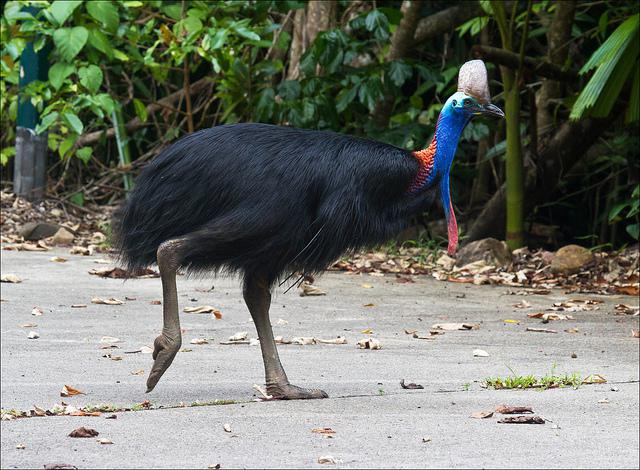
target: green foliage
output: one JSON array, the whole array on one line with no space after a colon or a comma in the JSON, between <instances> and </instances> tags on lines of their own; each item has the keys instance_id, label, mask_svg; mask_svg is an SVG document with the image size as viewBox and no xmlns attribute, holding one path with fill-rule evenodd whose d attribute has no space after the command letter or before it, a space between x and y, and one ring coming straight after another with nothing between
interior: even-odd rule
<instances>
[{"instance_id":1,"label":"green foliage","mask_svg":"<svg viewBox=\"0 0 640 470\"><path fill-rule=\"evenodd\" d=\"M597 117L606 117L613 107L623 86L631 72L635 70L633 85L636 89L632 93L633 99L631 104L636 106L627 113L627 121L638 120L638 92L637 88L640 84L638 78L638 59L640 51L640 14L634 14L624 21L594 53L580 71L582 75L596 68L595 72L576 100L570 115L571 119L579 119L587 114Z\"/></svg>"}]
</instances>

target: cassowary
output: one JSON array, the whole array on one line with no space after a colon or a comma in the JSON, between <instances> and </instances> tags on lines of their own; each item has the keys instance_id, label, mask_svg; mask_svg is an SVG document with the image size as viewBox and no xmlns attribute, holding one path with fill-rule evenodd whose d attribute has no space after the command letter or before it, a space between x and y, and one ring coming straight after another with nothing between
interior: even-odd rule
<instances>
[{"instance_id":1,"label":"cassowary","mask_svg":"<svg viewBox=\"0 0 640 470\"><path fill-rule=\"evenodd\" d=\"M202 130L183 137L163 152L142 171L128 200L121 209L114 226L115 240L123 261L131 271L157 262L163 287L163 330L154 343L154 363L147 382L147 391L151 391L172 362L182 343L176 287L176 271L181 268L192 274L209 271L241 274L243 281L243 295L258 332L265 369L267 392L277 399L303 399L328 397L322 390L310 390L291 385L279 359L269 319L271 288L289 272L320 272L346 252L377 245L392 238L402 230L411 216L425 210L439 194L448 224L449 252L454 253L457 243L457 225L450 198L449 173L461 132L472 117L480 115L504 116L503 112L490 102L486 69L482 61L474 60L463 65L459 74L458 91L446 101L439 116L433 140L425 150L413 152L383 143L334 133L260 124L225 125Z\"/></svg>"}]
</instances>

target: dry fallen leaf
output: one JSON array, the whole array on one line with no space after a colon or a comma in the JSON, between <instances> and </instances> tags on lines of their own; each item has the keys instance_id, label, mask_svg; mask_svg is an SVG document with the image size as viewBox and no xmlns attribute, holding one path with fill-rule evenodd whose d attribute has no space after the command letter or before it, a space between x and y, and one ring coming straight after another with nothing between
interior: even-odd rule
<instances>
[{"instance_id":1,"label":"dry fallen leaf","mask_svg":"<svg viewBox=\"0 0 640 470\"><path fill-rule=\"evenodd\" d=\"M85 304L73 304L72 303L71 308L85 308L88 306Z\"/></svg>"},{"instance_id":2,"label":"dry fallen leaf","mask_svg":"<svg viewBox=\"0 0 640 470\"><path fill-rule=\"evenodd\" d=\"M207 305L202 306L192 307L186 307L182 310L186 313L200 314L211 313L215 316L216 319L222 319L222 313L217 309L211 306Z\"/></svg>"},{"instance_id":3,"label":"dry fallen leaf","mask_svg":"<svg viewBox=\"0 0 640 470\"><path fill-rule=\"evenodd\" d=\"M630 315L634 316L638 316L638 311L639 313L640 308L631 305L623 304L616 304L615 307L615 313L618 314Z\"/></svg>"},{"instance_id":4,"label":"dry fallen leaf","mask_svg":"<svg viewBox=\"0 0 640 470\"><path fill-rule=\"evenodd\" d=\"M101 439L97 439L97 442L103 445L107 445L112 444L114 443L109 439L105 438L99 438Z\"/></svg>"},{"instance_id":5,"label":"dry fallen leaf","mask_svg":"<svg viewBox=\"0 0 640 470\"><path fill-rule=\"evenodd\" d=\"M377 339L371 338L367 338L369 339L365 339L359 340L356 344L357 348L364 349L366 349L377 350L382 348L381 344Z\"/></svg>"},{"instance_id":6,"label":"dry fallen leaf","mask_svg":"<svg viewBox=\"0 0 640 470\"><path fill-rule=\"evenodd\" d=\"M208 340L205 338L195 338L190 341L190 344L200 345L204 344L208 344Z\"/></svg>"},{"instance_id":7,"label":"dry fallen leaf","mask_svg":"<svg viewBox=\"0 0 640 470\"><path fill-rule=\"evenodd\" d=\"M152 305L160 305L163 303L159 300L151 300L149 303Z\"/></svg>"},{"instance_id":8,"label":"dry fallen leaf","mask_svg":"<svg viewBox=\"0 0 640 470\"><path fill-rule=\"evenodd\" d=\"M43 310L38 307L34 307L31 312L31 315L36 316L40 316L44 314Z\"/></svg>"},{"instance_id":9,"label":"dry fallen leaf","mask_svg":"<svg viewBox=\"0 0 640 470\"><path fill-rule=\"evenodd\" d=\"M100 339L100 343L106 344L107 343L117 343L122 342L122 340L118 338L110 336L104 336Z\"/></svg>"},{"instance_id":10,"label":"dry fallen leaf","mask_svg":"<svg viewBox=\"0 0 640 470\"><path fill-rule=\"evenodd\" d=\"M120 305L124 304L124 302L118 299L114 298L104 299L95 297L97 298L91 298L91 303L97 304L112 305Z\"/></svg>"},{"instance_id":11,"label":"dry fallen leaf","mask_svg":"<svg viewBox=\"0 0 640 470\"><path fill-rule=\"evenodd\" d=\"M26 324L21 324L20 327L25 328L34 328L38 326L36 323L24 323Z\"/></svg>"},{"instance_id":12,"label":"dry fallen leaf","mask_svg":"<svg viewBox=\"0 0 640 470\"><path fill-rule=\"evenodd\" d=\"M531 307L531 304L525 300L521 300L521 301L515 304L513 304L513 307L522 309L523 308L527 308Z\"/></svg>"},{"instance_id":13,"label":"dry fallen leaf","mask_svg":"<svg viewBox=\"0 0 640 470\"><path fill-rule=\"evenodd\" d=\"M530 318L539 318L545 321L570 320L574 320L574 316L555 313L535 312L537 313L531 313L527 315Z\"/></svg>"},{"instance_id":14,"label":"dry fallen leaf","mask_svg":"<svg viewBox=\"0 0 640 470\"><path fill-rule=\"evenodd\" d=\"M520 324L520 322L519 320L509 319L504 319L503 321L504 323L513 324Z\"/></svg>"},{"instance_id":15,"label":"dry fallen leaf","mask_svg":"<svg viewBox=\"0 0 640 470\"><path fill-rule=\"evenodd\" d=\"M17 444L15 449L22 450L26 449L26 445L22 444Z\"/></svg>"},{"instance_id":16,"label":"dry fallen leaf","mask_svg":"<svg viewBox=\"0 0 640 470\"><path fill-rule=\"evenodd\" d=\"M311 337L296 337L291 340L292 345L293 344L304 345L311 345L316 344L316 342L315 338Z\"/></svg>"},{"instance_id":17,"label":"dry fallen leaf","mask_svg":"<svg viewBox=\"0 0 640 470\"><path fill-rule=\"evenodd\" d=\"M336 464L336 459L331 456L322 456L318 458L318 463L321 464Z\"/></svg>"},{"instance_id":18,"label":"dry fallen leaf","mask_svg":"<svg viewBox=\"0 0 640 470\"><path fill-rule=\"evenodd\" d=\"M85 394L85 393L79 390L68 385L64 385L60 393L61 398L62 397L68 397L80 394Z\"/></svg>"},{"instance_id":19,"label":"dry fallen leaf","mask_svg":"<svg viewBox=\"0 0 640 470\"><path fill-rule=\"evenodd\" d=\"M526 331L534 332L553 333L557 333L557 331L555 330L543 328L538 328L529 327L525 329L527 330Z\"/></svg>"},{"instance_id":20,"label":"dry fallen leaf","mask_svg":"<svg viewBox=\"0 0 640 470\"><path fill-rule=\"evenodd\" d=\"M544 424L545 420L542 417L529 415L530 416L521 416L505 417L498 421L498 423L505 424Z\"/></svg>"},{"instance_id":21,"label":"dry fallen leaf","mask_svg":"<svg viewBox=\"0 0 640 470\"><path fill-rule=\"evenodd\" d=\"M139 376L144 374L144 369L138 369L131 372L129 373L132 375L134 375Z\"/></svg>"},{"instance_id":22,"label":"dry fallen leaf","mask_svg":"<svg viewBox=\"0 0 640 470\"><path fill-rule=\"evenodd\" d=\"M77 438L88 438L98 436L99 434L96 430L89 428L84 427L80 427L71 432L68 436L70 437Z\"/></svg>"},{"instance_id":23,"label":"dry fallen leaf","mask_svg":"<svg viewBox=\"0 0 640 470\"><path fill-rule=\"evenodd\" d=\"M248 336L248 332L244 331L242 332L238 332L233 335L229 337L228 341L233 342L246 340Z\"/></svg>"},{"instance_id":24,"label":"dry fallen leaf","mask_svg":"<svg viewBox=\"0 0 640 470\"><path fill-rule=\"evenodd\" d=\"M368 335L373 334L373 330L371 328L367 328L367 329L361 331L362 334L366 334Z\"/></svg>"},{"instance_id":25,"label":"dry fallen leaf","mask_svg":"<svg viewBox=\"0 0 640 470\"><path fill-rule=\"evenodd\" d=\"M230 433L231 431L231 427L229 423L224 423L223 428L225 432Z\"/></svg>"},{"instance_id":26,"label":"dry fallen leaf","mask_svg":"<svg viewBox=\"0 0 640 470\"><path fill-rule=\"evenodd\" d=\"M438 324L434 324L431 328L448 331L463 330L470 330L479 328L479 324L461 323L442 323Z\"/></svg>"},{"instance_id":27,"label":"dry fallen leaf","mask_svg":"<svg viewBox=\"0 0 640 470\"><path fill-rule=\"evenodd\" d=\"M159 273L151 268L144 268L134 272L130 272L118 267L114 267L110 268L90 269L89 274L105 278L123 279L136 278L155 278L159 277Z\"/></svg>"},{"instance_id":28,"label":"dry fallen leaf","mask_svg":"<svg viewBox=\"0 0 640 470\"><path fill-rule=\"evenodd\" d=\"M77 470L78 468L79 467L70 464L62 463L53 463L51 464L46 464L44 467L45 470Z\"/></svg>"},{"instance_id":29,"label":"dry fallen leaf","mask_svg":"<svg viewBox=\"0 0 640 470\"><path fill-rule=\"evenodd\" d=\"M579 333L579 330L576 328L572 328L564 330L566 333L570 333L574 334Z\"/></svg>"},{"instance_id":30,"label":"dry fallen leaf","mask_svg":"<svg viewBox=\"0 0 640 470\"><path fill-rule=\"evenodd\" d=\"M406 329L405 328L404 333L408 335L412 335L416 333L417 333L418 330L414 329Z\"/></svg>"},{"instance_id":31,"label":"dry fallen leaf","mask_svg":"<svg viewBox=\"0 0 640 470\"><path fill-rule=\"evenodd\" d=\"M20 283L22 282L22 278L14 274L5 274L7 275L2 275L0 278L0 282L13 283Z\"/></svg>"},{"instance_id":32,"label":"dry fallen leaf","mask_svg":"<svg viewBox=\"0 0 640 470\"><path fill-rule=\"evenodd\" d=\"M632 329L631 332L632 337L636 338L640 338L640 330Z\"/></svg>"},{"instance_id":33,"label":"dry fallen leaf","mask_svg":"<svg viewBox=\"0 0 640 470\"><path fill-rule=\"evenodd\" d=\"M28 334L28 339L38 339L40 336L38 332L34 331L30 331Z\"/></svg>"},{"instance_id":34,"label":"dry fallen leaf","mask_svg":"<svg viewBox=\"0 0 640 470\"><path fill-rule=\"evenodd\" d=\"M305 280L299 287L299 295L303 297L306 296L319 296L326 295L326 291L319 288L310 284Z\"/></svg>"},{"instance_id":35,"label":"dry fallen leaf","mask_svg":"<svg viewBox=\"0 0 640 470\"><path fill-rule=\"evenodd\" d=\"M318 338L314 338L317 343L326 344L347 344L347 341L345 337L338 336L337 338L328 340Z\"/></svg>"},{"instance_id":36,"label":"dry fallen leaf","mask_svg":"<svg viewBox=\"0 0 640 470\"><path fill-rule=\"evenodd\" d=\"M433 336L430 332L428 335L419 333L417 331L412 334L412 336L413 338L425 340L433 340L435 339L434 334Z\"/></svg>"},{"instance_id":37,"label":"dry fallen leaf","mask_svg":"<svg viewBox=\"0 0 640 470\"><path fill-rule=\"evenodd\" d=\"M470 416L471 418L478 419L483 419L488 418L493 416L493 412L491 411L481 411L477 412L473 412Z\"/></svg>"},{"instance_id":38,"label":"dry fallen leaf","mask_svg":"<svg viewBox=\"0 0 640 470\"><path fill-rule=\"evenodd\" d=\"M147 346L143 346L140 348L140 352L143 354L149 354L153 353L153 349Z\"/></svg>"},{"instance_id":39,"label":"dry fallen leaf","mask_svg":"<svg viewBox=\"0 0 640 470\"><path fill-rule=\"evenodd\" d=\"M58 256L55 256L51 258L50 259L51 262L56 262L63 263L67 261L68 261L67 258L62 257Z\"/></svg>"},{"instance_id":40,"label":"dry fallen leaf","mask_svg":"<svg viewBox=\"0 0 640 470\"><path fill-rule=\"evenodd\" d=\"M599 374L591 374L583 379L582 384L599 384L606 383L607 381L608 380L601 375Z\"/></svg>"},{"instance_id":41,"label":"dry fallen leaf","mask_svg":"<svg viewBox=\"0 0 640 470\"><path fill-rule=\"evenodd\" d=\"M363 304L363 307L373 307L376 305L373 303L366 303L368 304Z\"/></svg>"},{"instance_id":42,"label":"dry fallen leaf","mask_svg":"<svg viewBox=\"0 0 640 470\"><path fill-rule=\"evenodd\" d=\"M373 287L373 285L364 283L365 284L361 284L361 287L367 289L372 289Z\"/></svg>"},{"instance_id":43,"label":"dry fallen leaf","mask_svg":"<svg viewBox=\"0 0 640 470\"><path fill-rule=\"evenodd\" d=\"M495 408L495 413L506 414L516 414L533 413L532 407L510 406L504 405L500 405Z\"/></svg>"},{"instance_id":44,"label":"dry fallen leaf","mask_svg":"<svg viewBox=\"0 0 640 470\"><path fill-rule=\"evenodd\" d=\"M410 383L406 384L404 379L401 379L400 384L402 389L424 389L424 387L422 385L414 383Z\"/></svg>"},{"instance_id":45,"label":"dry fallen leaf","mask_svg":"<svg viewBox=\"0 0 640 470\"><path fill-rule=\"evenodd\" d=\"M480 349L476 349L474 350L473 351L473 356L476 357L489 357L489 353L488 353L485 351Z\"/></svg>"},{"instance_id":46,"label":"dry fallen leaf","mask_svg":"<svg viewBox=\"0 0 640 470\"><path fill-rule=\"evenodd\" d=\"M310 431L313 433L329 436L329 437L333 436L336 432L332 428L328 427L324 427L320 428L315 428Z\"/></svg>"}]
</instances>

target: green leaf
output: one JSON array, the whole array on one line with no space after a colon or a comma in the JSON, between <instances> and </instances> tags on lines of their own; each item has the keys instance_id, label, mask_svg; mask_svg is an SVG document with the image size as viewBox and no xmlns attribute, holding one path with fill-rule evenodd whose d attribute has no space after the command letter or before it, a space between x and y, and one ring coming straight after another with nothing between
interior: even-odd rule
<instances>
[{"instance_id":1,"label":"green leaf","mask_svg":"<svg viewBox=\"0 0 640 470\"><path fill-rule=\"evenodd\" d=\"M54 42L59 53L66 62L71 62L74 58L82 49L86 43L88 38L88 30L81 26L70 28L61 28L56 30L53 35Z\"/></svg>"},{"instance_id":2,"label":"green leaf","mask_svg":"<svg viewBox=\"0 0 640 470\"><path fill-rule=\"evenodd\" d=\"M83 124L76 114L70 111L63 112L63 116L67 122L77 134L82 134L84 128Z\"/></svg>"},{"instance_id":3,"label":"green leaf","mask_svg":"<svg viewBox=\"0 0 640 470\"><path fill-rule=\"evenodd\" d=\"M57 112L53 112L42 117L42 118L40 123L36 126L36 134L40 134L45 131L58 119L59 113Z\"/></svg>"},{"instance_id":4,"label":"green leaf","mask_svg":"<svg viewBox=\"0 0 640 470\"><path fill-rule=\"evenodd\" d=\"M87 165L90 160L92 153L92 148L90 147L83 147L76 151L75 155L86 165Z\"/></svg>"},{"instance_id":5,"label":"green leaf","mask_svg":"<svg viewBox=\"0 0 640 470\"><path fill-rule=\"evenodd\" d=\"M89 66L81 68L78 73L80 79L80 83L92 93L96 93L100 87L102 83L103 79L103 74L101 70L98 66L94 65L89 65Z\"/></svg>"},{"instance_id":6,"label":"green leaf","mask_svg":"<svg viewBox=\"0 0 640 470\"><path fill-rule=\"evenodd\" d=\"M345 110L348 106L356 97L358 93L358 88L359 87L355 86L349 89L343 88L338 94L336 100L336 110L341 113Z\"/></svg>"},{"instance_id":7,"label":"green leaf","mask_svg":"<svg viewBox=\"0 0 640 470\"><path fill-rule=\"evenodd\" d=\"M136 98L134 98L133 102L136 114L140 120L140 121L145 122L147 121L148 117L148 113L146 107L143 102Z\"/></svg>"},{"instance_id":8,"label":"green leaf","mask_svg":"<svg viewBox=\"0 0 640 470\"><path fill-rule=\"evenodd\" d=\"M112 98L108 94L104 93L93 97L93 99L109 116L113 112L115 108L115 104Z\"/></svg>"},{"instance_id":9,"label":"green leaf","mask_svg":"<svg viewBox=\"0 0 640 470\"><path fill-rule=\"evenodd\" d=\"M64 81L75 69L73 65L61 62L57 62L49 69L48 76L50 84L57 90L59 89Z\"/></svg>"},{"instance_id":10,"label":"green leaf","mask_svg":"<svg viewBox=\"0 0 640 470\"><path fill-rule=\"evenodd\" d=\"M103 53L111 60L114 55L114 50L109 40L105 34L101 31L97 29L91 29L88 40L89 44Z\"/></svg>"},{"instance_id":11,"label":"green leaf","mask_svg":"<svg viewBox=\"0 0 640 470\"><path fill-rule=\"evenodd\" d=\"M123 4L126 8L136 8L140 7L144 5L142 1L132 0L128 1L124 1Z\"/></svg>"},{"instance_id":12,"label":"green leaf","mask_svg":"<svg viewBox=\"0 0 640 470\"><path fill-rule=\"evenodd\" d=\"M66 20L70 17L76 8L81 5L82 1L78 0L55 0L48 9L48 10L51 15L56 21L58 26L62 26Z\"/></svg>"},{"instance_id":13,"label":"green leaf","mask_svg":"<svg viewBox=\"0 0 640 470\"><path fill-rule=\"evenodd\" d=\"M267 121L272 117L275 105L275 94L273 88L265 88L260 94L256 106L256 117L258 121Z\"/></svg>"},{"instance_id":14,"label":"green leaf","mask_svg":"<svg viewBox=\"0 0 640 470\"><path fill-rule=\"evenodd\" d=\"M608 219L610 223L627 207L628 207L628 203L627 202L617 203L614 207L612 207L609 213Z\"/></svg>"},{"instance_id":15,"label":"green leaf","mask_svg":"<svg viewBox=\"0 0 640 470\"><path fill-rule=\"evenodd\" d=\"M633 239L638 240L640 239L640 224L636 223L637 224L632 224L627 226L626 229L627 232Z\"/></svg>"},{"instance_id":16,"label":"green leaf","mask_svg":"<svg viewBox=\"0 0 640 470\"><path fill-rule=\"evenodd\" d=\"M182 21L184 27L189 34L193 34L198 32L202 30L203 26L202 22L197 17L193 16L189 16Z\"/></svg>"},{"instance_id":17,"label":"green leaf","mask_svg":"<svg viewBox=\"0 0 640 470\"><path fill-rule=\"evenodd\" d=\"M286 101L295 100L300 95L301 89L300 83L296 80L286 80L281 83L278 88L278 94L282 99Z\"/></svg>"},{"instance_id":18,"label":"green leaf","mask_svg":"<svg viewBox=\"0 0 640 470\"><path fill-rule=\"evenodd\" d=\"M60 143L58 147L58 152L61 160L62 159L63 159L71 148L72 148L76 141L78 137L76 134L72 134L65 139Z\"/></svg>"},{"instance_id":19,"label":"green leaf","mask_svg":"<svg viewBox=\"0 0 640 470\"><path fill-rule=\"evenodd\" d=\"M125 54L117 49L114 49L113 52L114 57L119 60L124 62L128 62L129 61L129 57Z\"/></svg>"},{"instance_id":20,"label":"green leaf","mask_svg":"<svg viewBox=\"0 0 640 470\"><path fill-rule=\"evenodd\" d=\"M97 1L94 0L86 2L87 11L91 17L103 26L109 32L114 33L117 31L119 24L119 16L117 8L111 1L103 0Z\"/></svg>"},{"instance_id":21,"label":"green leaf","mask_svg":"<svg viewBox=\"0 0 640 470\"><path fill-rule=\"evenodd\" d=\"M388 39L389 35L388 28L389 30L389 23L388 19L380 10L374 9L366 16L365 21L366 30L374 32L374 36L379 40L384 40Z\"/></svg>"},{"instance_id":22,"label":"green leaf","mask_svg":"<svg viewBox=\"0 0 640 470\"><path fill-rule=\"evenodd\" d=\"M389 71L389 76L394 85L398 87L402 86L406 80L412 76L413 70L411 66L401 61L391 61Z\"/></svg>"},{"instance_id":23,"label":"green leaf","mask_svg":"<svg viewBox=\"0 0 640 470\"><path fill-rule=\"evenodd\" d=\"M239 35L246 38L250 40L258 41L261 39L259 35L245 27L246 26L237 25L232 28L239 34Z\"/></svg>"},{"instance_id":24,"label":"green leaf","mask_svg":"<svg viewBox=\"0 0 640 470\"><path fill-rule=\"evenodd\" d=\"M84 196L83 192L79 191L81 192L74 193L69 199L70 202L79 206L84 206Z\"/></svg>"}]
</instances>

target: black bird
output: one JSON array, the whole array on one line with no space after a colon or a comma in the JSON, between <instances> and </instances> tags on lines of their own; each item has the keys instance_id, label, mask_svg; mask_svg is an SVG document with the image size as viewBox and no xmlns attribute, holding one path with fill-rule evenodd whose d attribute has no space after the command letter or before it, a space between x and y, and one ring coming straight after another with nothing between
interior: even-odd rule
<instances>
[{"instance_id":1,"label":"black bird","mask_svg":"<svg viewBox=\"0 0 640 470\"><path fill-rule=\"evenodd\" d=\"M150 392L170 365L181 346L181 338L176 287L176 271L181 268L190 273L214 272L236 273L242 276L244 298L257 329L265 367L267 392L278 399L324 398L327 394L320 390L307 390L290 384L279 359L269 319L271 289L277 281L294 272L312 273L321 271L346 252L376 245L392 238L404 228L410 216L425 210L439 192L449 226L449 252L454 252L457 244L457 228L449 194L449 172L461 131L474 115L505 116L500 109L491 104L484 62L478 60L465 63L459 72L458 91L447 100L441 112L432 142L426 150L412 152L380 142L333 133L261 124L234 124L205 129L183 137L163 152L141 172L134 190L115 218L114 229L116 245L127 268L131 271L157 262L163 287L163 330L154 343L154 364L147 382Z\"/></svg>"}]
</instances>

